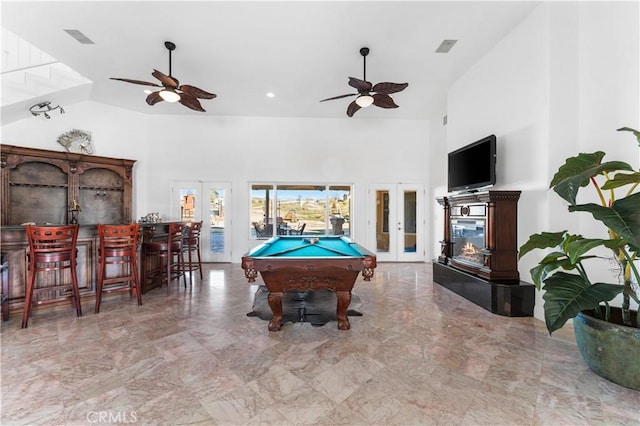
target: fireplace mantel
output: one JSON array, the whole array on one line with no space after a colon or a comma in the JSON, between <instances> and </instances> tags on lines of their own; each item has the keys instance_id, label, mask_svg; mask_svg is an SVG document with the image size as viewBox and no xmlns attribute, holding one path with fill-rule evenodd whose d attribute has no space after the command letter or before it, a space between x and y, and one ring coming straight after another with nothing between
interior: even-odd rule
<instances>
[{"instance_id":1,"label":"fireplace mantel","mask_svg":"<svg viewBox=\"0 0 640 426\"><path fill-rule=\"evenodd\" d=\"M517 266L517 205L521 191L485 191L481 192L460 194L437 198L438 203L444 207L444 229L439 262L461 270L487 280L507 284L512 283L519 284L519 274ZM454 250L455 238L452 220L457 221L465 219L471 221L476 220L483 225L484 242L477 253L478 261L470 261L455 255L459 250Z\"/></svg>"}]
</instances>

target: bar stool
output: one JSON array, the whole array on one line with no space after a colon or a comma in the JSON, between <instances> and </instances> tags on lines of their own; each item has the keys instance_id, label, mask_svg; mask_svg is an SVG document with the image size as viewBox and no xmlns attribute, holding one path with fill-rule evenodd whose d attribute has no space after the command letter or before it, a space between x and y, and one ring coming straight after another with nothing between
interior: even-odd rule
<instances>
[{"instance_id":1,"label":"bar stool","mask_svg":"<svg viewBox=\"0 0 640 426\"><path fill-rule=\"evenodd\" d=\"M71 297L78 317L82 316L81 305L77 278L76 261L77 252L76 248L79 224L60 226L35 226L29 225L25 226L29 244L29 278L27 284L22 323L22 328L27 328L32 306L33 295L50 291L72 289ZM36 275L40 272L48 272L61 271L69 268L71 276L71 283L58 283L48 287L35 288ZM38 300L38 304L47 303L55 300ZM58 273L54 274L49 274L52 278L63 275Z\"/></svg>"},{"instance_id":2,"label":"bar stool","mask_svg":"<svg viewBox=\"0 0 640 426\"><path fill-rule=\"evenodd\" d=\"M200 236L203 223L202 221L199 222L194 222L186 227L187 232L183 240L183 249L188 255L188 268L185 270L189 271L190 282L192 285L192 273L198 269L201 280L203 279L200 244ZM197 264L194 264L193 259L193 252L195 251L197 255Z\"/></svg>"},{"instance_id":3,"label":"bar stool","mask_svg":"<svg viewBox=\"0 0 640 426\"><path fill-rule=\"evenodd\" d=\"M103 293L122 292L131 292L135 291L138 305L142 305L141 290L139 283L137 260L137 254L138 224L120 225L111 225L97 224L99 239L99 266L96 293L95 313L99 313ZM106 278L108 265L120 265L120 273L116 276Z\"/></svg>"},{"instance_id":4,"label":"bar stool","mask_svg":"<svg viewBox=\"0 0 640 426\"><path fill-rule=\"evenodd\" d=\"M162 241L152 241L145 244L146 256L154 256L159 257L164 264L157 273L164 282L165 278L167 282L167 295L169 292L169 284L172 279L179 279L182 275L184 282L185 289L187 287L185 270L184 253L182 248L185 228L185 224L178 222L173 222L168 224L168 235L166 240Z\"/></svg>"}]
</instances>

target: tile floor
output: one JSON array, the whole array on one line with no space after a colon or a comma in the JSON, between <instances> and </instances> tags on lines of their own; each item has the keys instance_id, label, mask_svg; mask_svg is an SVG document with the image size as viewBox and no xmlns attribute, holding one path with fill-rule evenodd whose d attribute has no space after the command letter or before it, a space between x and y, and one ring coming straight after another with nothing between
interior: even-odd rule
<instances>
[{"instance_id":1,"label":"tile floor","mask_svg":"<svg viewBox=\"0 0 640 426\"><path fill-rule=\"evenodd\" d=\"M247 283L239 264L212 264L205 267L205 278L186 290L173 283L169 297L163 287L144 295L141 308L121 293L105 297L100 314L93 314L92 299L84 300L84 317L76 319L71 307L35 309L29 328L21 331L19 314L1 325L1 425L164 424L240 425L245 424L310 425L638 425L640 393L614 385L590 372L580 358L569 326L549 338L543 323L532 318L510 318L493 315L432 282L430 264L380 264L371 283L359 279L354 290L361 300L362 317L351 317L351 331L338 331L335 321L318 328L306 323L287 323L280 332L267 332L267 321L248 316L257 286Z\"/></svg>"}]
</instances>

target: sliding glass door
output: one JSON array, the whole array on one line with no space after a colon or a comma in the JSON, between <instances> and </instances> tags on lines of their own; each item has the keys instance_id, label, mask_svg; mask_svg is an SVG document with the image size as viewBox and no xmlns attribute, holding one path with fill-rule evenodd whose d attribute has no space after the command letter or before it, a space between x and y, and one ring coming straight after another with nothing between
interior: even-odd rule
<instances>
[{"instance_id":1,"label":"sliding glass door","mask_svg":"<svg viewBox=\"0 0 640 426\"><path fill-rule=\"evenodd\" d=\"M314 185L310 184L252 184L250 190L250 213L249 234L251 239L264 239L279 235L351 235L351 186L347 185L329 184Z\"/></svg>"}]
</instances>

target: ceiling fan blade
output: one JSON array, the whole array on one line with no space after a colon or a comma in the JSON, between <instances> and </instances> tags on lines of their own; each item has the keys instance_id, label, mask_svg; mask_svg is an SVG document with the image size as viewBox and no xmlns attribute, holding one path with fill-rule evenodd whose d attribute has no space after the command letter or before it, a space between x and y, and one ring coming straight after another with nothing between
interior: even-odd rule
<instances>
[{"instance_id":1,"label":"ceiling fan blade","mask_svg":"<svg viewBox=\"0 0 640 426\"><path fill-rule=\"evenodd\" d=\"M356 93L354 94L347 94L333 97L321 100L320 102L321 102L338 99L354 96L359 95Z\"/></svg>"},{"instance_id":2,"label":"ceiling fan blade","mask_svg":"<svg viewBox=\"0 0 640 426\"><path fill-rule=\"evenodd\" d=\"M147 104L151 105L152 106L161 101L163 101L162 97L159 95L159 91L157 91L149 94L146 99Z\"/></svg>"},{"instance_id":3,"label":"ceiling fan blade","mask_svg":"<svg viewBox=\"0 0 640 426\"><path fill-rule=\"evenodd\" d=\"M361 80L353 77L349 77L349 82L348 84L352 87L356 88L359 92L362 91L369 91L372 89L372 85L370 82Z\"/></svg>"},{"instance_id":4,"label":"ceiling fan blade","mask_svg":"<svg viewBox=\"0 0 640 426\"><path fill-rule=\"evenodd\" d=\"M186 93L197 98L206 99L213 99L218 95L211 93L207 92L197 87L188 85L181 85L178 89L185 93Z\"/></svg>"},{"instance_id":5,"label":"ceiling fan blade","mask_svg":"<svg viewBox=\"0 0 640 426\"><path fill-rule=\"evenodd\" d=\"M160 87L163 87L155 83L138 80L127 79L121 78L111 78L109 79L115 80L122 81L135 84L151 86Z\"/></svg>"},{"instance_id":6,"label":"ceiling fan blade","mask_svg":"<svg viewBox=\"0 0 640 426\"><path fill-rule=\"evenodd\" d=\"M163 73L159 71L154 69L154 71L151 76L153 76L159 80L166 87L168 87L177 88L179 84L178 80L172 77L168 76Z\"/></svg>"},{"instance_id":7,"label":"ceiling fan blade","mask_svg":"<svg viewBox=\"0 0 640 426\"><path fill-rule=\"evenodd\" d=\"M205 111L196 97L187 93L181 93L179 102L183 105L191 109L198 111L205 112Z\"/></svg>"},{"instance_id":8,"label":"ceiling fan blade","mask_svg":"<svg viewBox=\"0 0 640 426\"><path fill-rule=\"evenodd\" d=\"M376 93L373 96L374 99L373 104L379 107L384 108L398 108L398 106L389 95Z\"/></svg>"},{"instance_id":9,"label":"ceiling fan blade","mask_svg":"<svg viewBox=\"0 0 640 426\"><path fill-rule=\"evenodd\" d=\"M408 85L408 83L403 83L401 84L397 83L385 82L381 82L374 85L372 90L377 93L384 94L390 94L399 92L405 89Z\"/></svg>"},{"instance_id":10,"label":"ceiling fan blade","mask_svg":"<svg viewBox=\"0 0 640 426\"><path fill-rule=\"evenodd\" d=\"M350 103L347 109L347 115L350 117L352 117L361 107L354 101Z\"/></svg>"}]
</instances>

